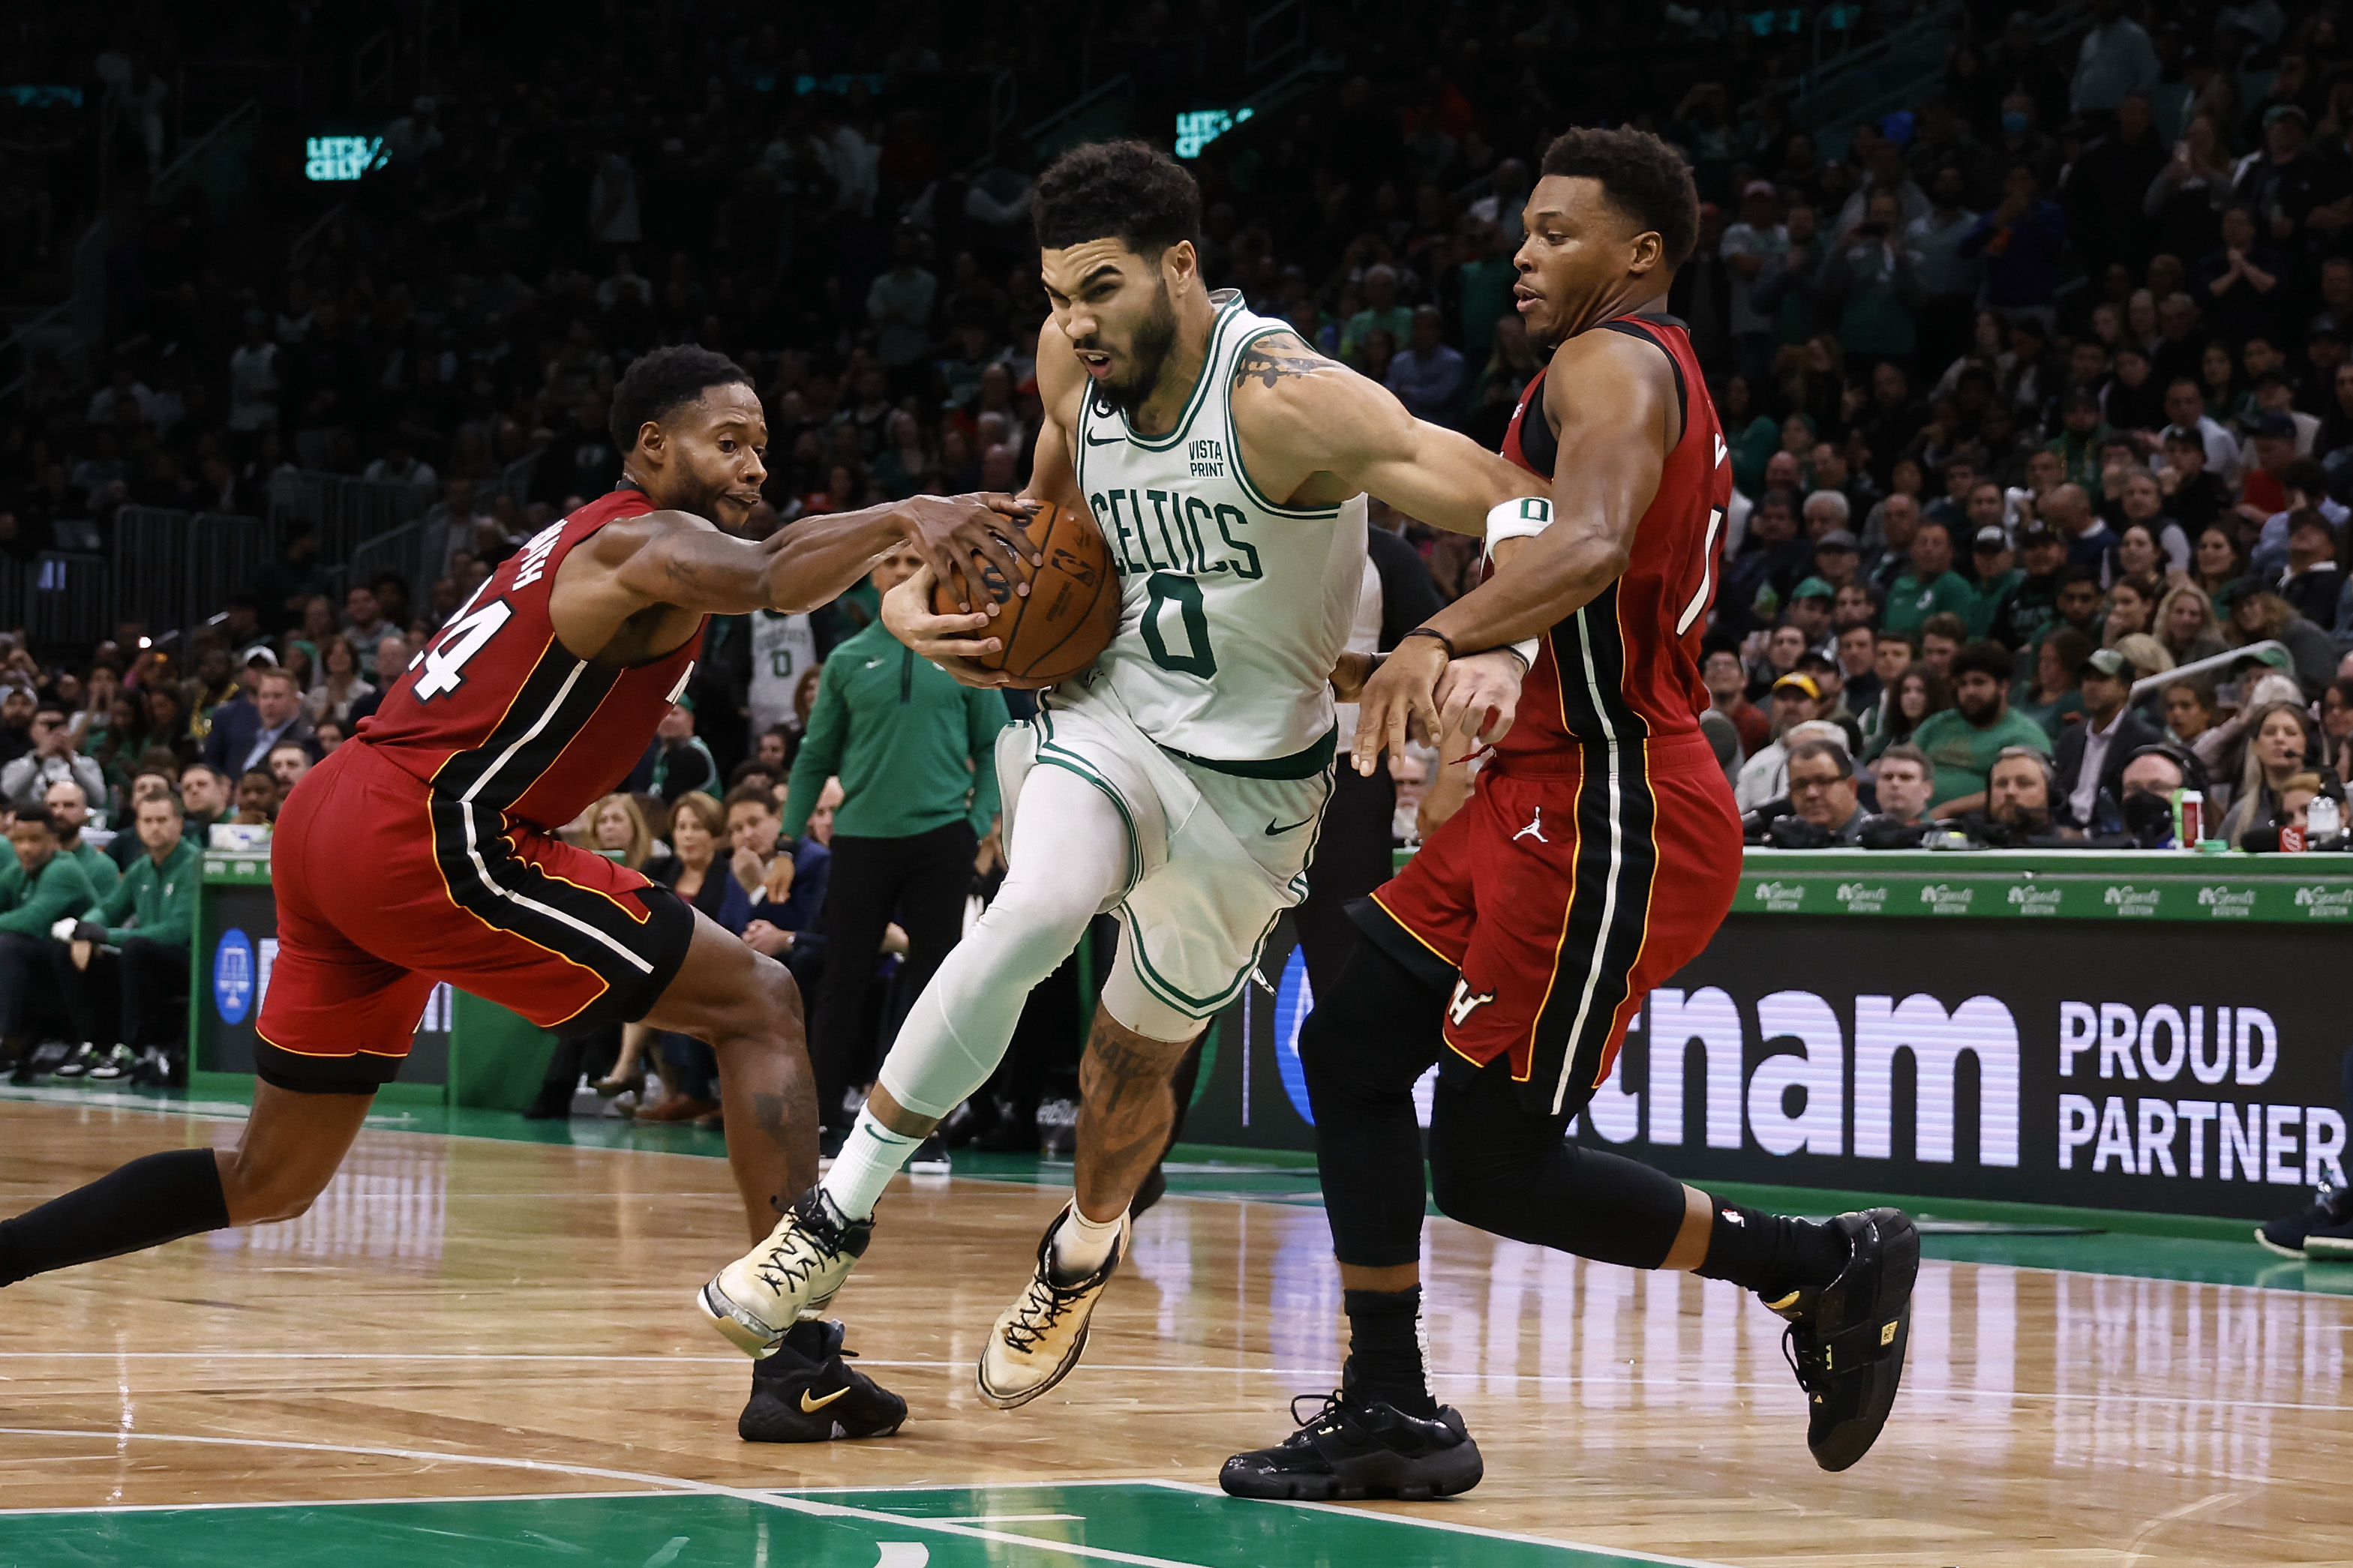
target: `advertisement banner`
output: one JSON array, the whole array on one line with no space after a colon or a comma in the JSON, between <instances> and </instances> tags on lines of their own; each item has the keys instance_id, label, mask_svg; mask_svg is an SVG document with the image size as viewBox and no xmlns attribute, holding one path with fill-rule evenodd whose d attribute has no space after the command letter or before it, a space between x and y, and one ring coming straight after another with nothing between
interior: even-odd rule
<instances>
[{"instance_id":1,"label":"advertisement banner","mask_svg":"<svg viewBox=\"0 0 2353 1568\"><path fill-rule=\"evenodd\" d=\"M2302 1206L2312 1183L2342 1180L2347 1139L2342 1069L2352 1036L2332 982L2343 965L2343 936L2326 929L2070 921L2026 941L2010 921L1734 917L1701 957L1650 997L1614 1068L1572 1134L1690 1178L2262 1219ZM1278 931L1256 985L1224 1017L1208 1088L1187 1122L1187 1139L1270 1148L1313 1149L1312 1121L1294 1040L1312 999L1285 931Z\"/></svg>"}]
</instances>

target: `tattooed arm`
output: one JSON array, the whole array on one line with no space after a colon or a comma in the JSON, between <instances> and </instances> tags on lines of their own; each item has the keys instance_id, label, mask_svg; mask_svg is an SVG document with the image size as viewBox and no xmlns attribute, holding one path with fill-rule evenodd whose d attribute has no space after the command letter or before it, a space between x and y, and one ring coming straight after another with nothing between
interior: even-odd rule
<instances>
[{"instance_id":1,"label":"tattooed arm","mask_svg":"<svg viewBox=\"0 0 2353 1568\"><path fill-rule=\"evenodd\" d=\"M1360 492L1370 493L1413 519L1458 532L1482 534L1489 509L1515 496L1545 494L1545 484L1454 431L1414 418L1388 389L1319 354L1292 333L1271 333L1250 344L1237 359L1231 395L1242 463L1260 491L1298 506L1326 506Z\"/></svg>"}]
</instances>

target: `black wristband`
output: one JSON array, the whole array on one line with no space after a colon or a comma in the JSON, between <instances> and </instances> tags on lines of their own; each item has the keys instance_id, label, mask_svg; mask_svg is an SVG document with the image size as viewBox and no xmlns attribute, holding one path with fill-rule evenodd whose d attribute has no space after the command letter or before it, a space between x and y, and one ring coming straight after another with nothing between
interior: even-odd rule
<instances>
[{"instance_id":1,"label":"black wristband","mask_svg":"<svg viewBox=\"0 0 2353 1568\"><path fill-rule=\"evenodd\" d=\"M1445 634L1434 628L1426 626L1416 627L1404 634L1400 640L1419 636L1438 640L1445 649L1450 660L1458 657L1454 644Z\"/></svg>"}]
</instances>

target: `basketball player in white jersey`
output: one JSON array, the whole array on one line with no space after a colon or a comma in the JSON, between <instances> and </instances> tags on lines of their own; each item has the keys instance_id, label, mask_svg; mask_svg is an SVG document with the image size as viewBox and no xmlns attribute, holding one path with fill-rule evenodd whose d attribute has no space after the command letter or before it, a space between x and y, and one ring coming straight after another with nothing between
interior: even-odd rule
<instances>
[{"instance_id":1,"label":"basketball player in white jersey","mask_svg":"<svg viewBox=\"0 0 2353 1568\"><path fill-rule=\"evenodd\" d=\"M1174 1118L1171 1068L1248 979L1276 916L1300 900L1334 771L1334 673L1351 628L1364 572L1366 493L1427 522L1477 534L1541 484L1459 434L1417 420L1381 385L1323 358L1280 321L1251 314L1234 292L1209 293L1198 271L1198 189L1182 166L1141 142L1121 142L1074 148L1039 176L1032 201L1051 317L1040 331L1037 373L1045 412L1029 495L1045 501L1082 500L1102 526L1122 578L1122 622L1111 647L1087 672L1042 694L1035 721L1008 728L998 746L1009 871L997 900L916 1001L831 1172L794 1204L768 1240L712 1280L700 1301L721 1332L756 1356L832 1296L868 1242L878 1195L937 1121L982 1085L1004 1054L1028 992L1067 958L1097 912L1116 911L1123 934L1082 1060L1075 1200L1045 1233L1030 1282L986 1342L976 1377L983 1399L1006 1408L1034 1399L1067 1375L1083 1348L1091 1310L1124 1253L1130 1199L1163 1152ZM921 578L887 595L883 618L900 638L976 684L1002 681L965 659L996 648L985 614L932 616ZM1507 705L1524 665L1509 649L1456 664L1458 684L1489 678Z\"/></svg>"},{"instance_id":2,"label":"basketball player in white jersey","mask_svg":"<svg viewBox=\"0 0 2353 1568\"><path fill-rule=\"evenodd\" d=\"M750 670L748 701L751 732L754 738L797 717L796 696L802 680L818 664L816 638L810 616L805 613L789 614L762 609L750 615Z\"/></svg>"}]
</instances>

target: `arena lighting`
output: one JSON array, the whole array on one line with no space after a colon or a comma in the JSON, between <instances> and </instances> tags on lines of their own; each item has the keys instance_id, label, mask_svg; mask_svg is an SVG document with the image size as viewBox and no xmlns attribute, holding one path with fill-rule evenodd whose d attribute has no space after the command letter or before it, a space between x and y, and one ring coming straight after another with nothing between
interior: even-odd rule
<instances>
[{"instance_id":1,"label":"arena lighting","mask_svg":"<svg viewBox=\"0 0 2353 1568\"><path fill-rule=\"evenodd\" d=\"M305 175L308 180L320 183L357 181L365 174L385 165L382 136L313 136L306 139Z\"/></svg>"},{"instance_id":2,"label":"arena lighting","mask_svg":"<svg viewBox=\"0 0 2353 1568\"><path fill-rule=\"evenodd\" d=\"M1197 157L1207 144L1252 117L1255 110L1244 106L1237 110L1211 109L1180 112L1176 115L1174 148L1176 158L1188 160Z\"/></svg>"}]
</instances>

